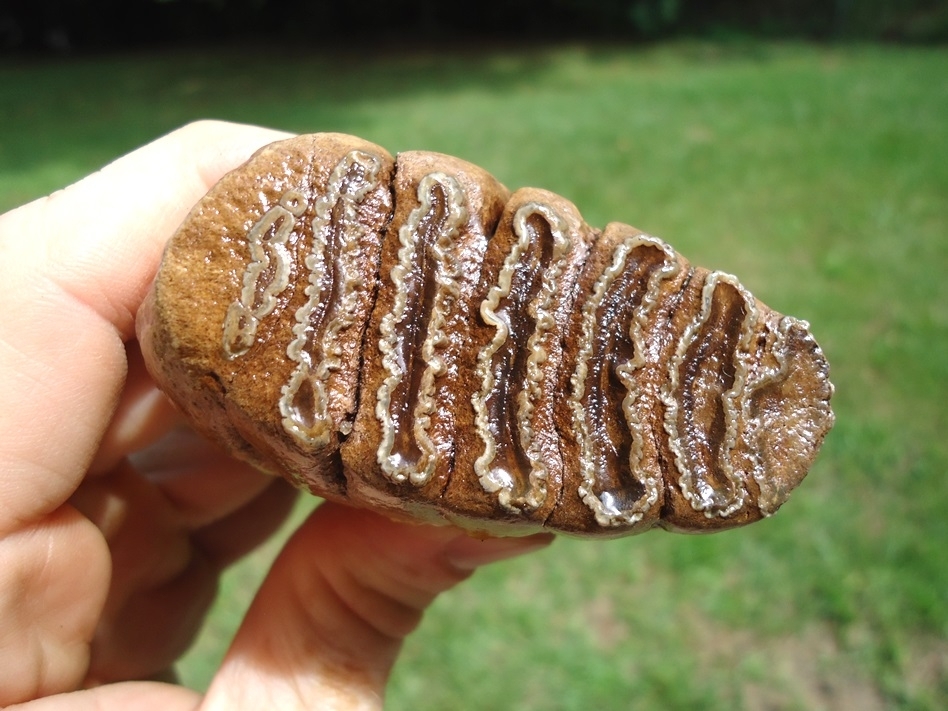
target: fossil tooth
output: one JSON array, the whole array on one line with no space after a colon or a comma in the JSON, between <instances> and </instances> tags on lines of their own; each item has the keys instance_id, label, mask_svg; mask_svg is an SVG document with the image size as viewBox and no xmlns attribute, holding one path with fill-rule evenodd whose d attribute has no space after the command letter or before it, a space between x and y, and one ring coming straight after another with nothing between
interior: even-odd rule
<instances>
[{"instance_id":1,"label":"fossil tooth","mask_svg":"<svg viewBox=\"0 0 948 711\"><path fill-rule=\"evenodd\" d=\"M781 315L757 300L731 275L693 266L662 240L619 222L591 229L571 202L546 191L526 187L511 194L484 170L454 157L417 150L392 157L376 144L342 134L312 134L268 145L210 190L171 239L137 325L144 356L154 378L198 428L240 457L318 495L378 509L393 516L450 523L493 534L520 534L545 529L586 536L613 536L659 528L696 532L739 526L773 514L805 476L833 422L828 364L805 321Z\"/></svg>"}]
</instances>

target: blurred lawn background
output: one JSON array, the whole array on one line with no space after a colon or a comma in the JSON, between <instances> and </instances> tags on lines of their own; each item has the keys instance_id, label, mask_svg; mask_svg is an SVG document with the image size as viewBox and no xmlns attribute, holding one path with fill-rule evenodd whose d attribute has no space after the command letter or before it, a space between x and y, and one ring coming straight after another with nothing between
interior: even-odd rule
<instances>
[{"instance_id":1,"label":"blurred lawn background","mask_svg":"<svg viewBox=\"0 0 948 711\"><path fill-rule=\"evenodd\" d=\"M69 183L130 149L195 118L210 117L257 123L300 132L331 130L359 134L394 151L421 148L454 154L486 167L509 186L545 186L575 201L591 225L619 219L663 237L696 264L736 273L758 297L780 311L808 319L832 364L837 422L812 473L777 516L747 529L700 538L660 533L601 543L561 539L546 552L486 570L437 602L406 647L390 688L390 709L948 709L948 180L948 49L857 45L830 46L750 41L719 44L693 41L647 47L572 45L322 55L271 51L153 52L58 61L14 59L0 61L0 211ZM184 682L199 689L205 685L278 546L275 541L226 574L218 602L201 637L179 667ZM296 521L314 504L303 501Z\"/></svg>"}]
</instances>

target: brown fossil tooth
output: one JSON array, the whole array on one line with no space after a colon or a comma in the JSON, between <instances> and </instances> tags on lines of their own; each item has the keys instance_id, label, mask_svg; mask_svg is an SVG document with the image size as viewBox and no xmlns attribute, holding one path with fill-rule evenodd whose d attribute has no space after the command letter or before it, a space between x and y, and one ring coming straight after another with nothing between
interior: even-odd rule
<instances>
[{"instance_id":1,"label":"brown fossil tooth","mask_svg":"<svg viewBox=\"0 0 948 711\"><path fill-rule=\"evenodd\" d=\"M562 343L566 334L579 274L596 233L586 225L572 202L546 191L527 188L516 191L508 201L496 232L487 249L482 272L478 323L473 331L460 400L471 405L459 414L459 438L455 470L444 496L445 507L461 521L468 518L508 522L511 531L520 526L537 528L549 516L570 473L564 469L554 418L559 373L564 361Z\"/></svg>"},{"instance_id":2,"label":"brown fossil tooth","mask_svg":"<svg viewBox=\"0 0 948 711\"><path fill-rule=\"evenodd\" d=\"M395 211L383 245L378 295L366 335L359 411L353 432L342 448L350 499L404 512L421 519L440 519L437 503L448 482L455 459L458 411L470 405L459 396L458 385L467 364L466 354L475 317L473 297L478 288L484 252L510 193L483 169L456 158L429 152L413 151L398 154L393 184Z\"/></svg>"},{"instance_id":3,"label":"brown fossil tooth","mask_svg":"<svg viewBox=\"0 0 948 711\"><path fill-rule=\"evenodd\" d=\"M348 431L355 413L362 335L372 305L382 232L390 219L392 158L384 149L361 139L337 134L299 136L261 149L244 167L225 176L192 211L170 242L138 325L143 351L153 376L198 429L265 470L282 473L301 486L327 496L343 496L345 488L340 469L330 456L341 432Z\"/></svg>"},{"instance_id":4,"label":"brown fossil tooth","mask_svg":"<svg viewBox=\"0 0 948 711\"><path fill-rule=\"evenodd\" d=\"M833 422L828 364L804 321L781 315L758 301L732 276L690 265L667 244L626 225L611 223L601 234L585 224L573 203L541 189L520 189L512 195L485 171L458 159L424 151L401 154L396 163L384 149L351 136L315 133L267 146L210 190L171 239L152 289L137 318L142 353L154 378L197 428L237 455L314 493L408 518L451 523L493 534L524 534L545 528L577 535L609 537L658 527L695 533L742 525L773 513L806 474Z\"/></svg>"}]
</instances>

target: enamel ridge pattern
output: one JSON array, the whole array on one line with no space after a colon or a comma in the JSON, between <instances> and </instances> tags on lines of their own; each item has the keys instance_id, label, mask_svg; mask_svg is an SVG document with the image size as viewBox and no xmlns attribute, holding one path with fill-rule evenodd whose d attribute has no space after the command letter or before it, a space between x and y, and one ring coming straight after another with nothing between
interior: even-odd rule
<instances>
[{"instance_id":1,"label":"enamel ridge pattern","mask_svg":"<svg viewBox=\"0 0 948 711\"><path fill-rule=\"evenodd\" d=\"M662 241L646 235L632 234L614 249L612 263L603 271L583 306L581 339L569 402L581 451L579 495L602 526L630 525L637 523L658 500L662 484L662 473L656 462L647 463L643 450L647 425L640 413L640 399L644 397L636 379L636 372L646 364L647 352L644 331L662 292L663 282L678 274L681 268L672 249ZM587 380L591 374L601 379L602 362L608 359L607 349L609 335L621 335L623 319L615 318L616 323L603 323L600 314L610 301L625 301L625 311L633 311L627 333L631 351L630 357L614 367L615 373L626 389L620 408L610 407L604 402L609 394L593 379L587 388ZM596 431L596 420L607 416L611 408L613 417L621 410L628 430L628 471L637 478L642 491L635 500L623 502L622 497L602 483L609 478L614 489L621 488L622 482L616 471L624 469L622 462L607 462L608 455L602 451L611 444ZM622 290L622 277L628 277L626 288L634 288L642 296L637 302Z\"/></svg>"},{"instance_id":2,"label":"enamel ridge pattern","mask_svg":"<svg viewBox=\"0 0 948 711\"><path fill-rule=\"evenodd\" d=\"M480 520L498 521L518 533L548 527L580 535L612 536L659 527L682 531L705 531L743 525L776 512L807 472L833 422L829 366L805 321L778 313L756 299L733 275L694 266L664 241L619 222L591 229L570 202L544 190L508 191L478 167L419 150L394 159L381 148L335 135L324 159L273 174L275 188L256 178L252 208L231 218L225 249L227 282L216 295L212 330L215 364L201 372L228 408L232 382L254 379L264 413L240 421L241 445L318 494L320 472L336 467L334 490L358 503L397 511L410 504L413 516L475 528ZM270 417L262 434L251 430L260 417Z\"/></svg>"},{"instance_id":3,"label":"enamel ridge pattern","mask_svg":"<svg viewBox=\"0 0 948 711\"><path fill-rule=\"evenodd\" d=\"M732 453L738 437L739 411L746 392L747 352L759 316L754 299L734 276L714 271L707 276L703 287L700 313L686 329L669 364L667 386L662 393L666 408L665 428L675 459L681 491L695 510L704 512L705 516L727 517L745 505L746 491L732 461ZM695 416L699 408L714 410L712 417L700 418ZM703 420L710 420L711 428L704 426Z\"/></svg>"},{"instance_id":4,"label":"enamel ridge pattern","mask_svg":"<svg viewBox=\"0 0 948 711\"><path fill-rule=\"evenodd\" d=\"M229 359L234 359L246 353L255 341L257 328L261 320L273 311L277 303L276 297L286 289L289 283L290 257L286 243L296 224L296 219L302 215L306 208L305 196L299 190L291 189L282 194L278 204L269 209L250 229L247 238L251 259L244 274L240 297L229 306L224 325L223 349ZM268 282L266 277L272 270L272 276Z\"/></svg>"}]
</instances>

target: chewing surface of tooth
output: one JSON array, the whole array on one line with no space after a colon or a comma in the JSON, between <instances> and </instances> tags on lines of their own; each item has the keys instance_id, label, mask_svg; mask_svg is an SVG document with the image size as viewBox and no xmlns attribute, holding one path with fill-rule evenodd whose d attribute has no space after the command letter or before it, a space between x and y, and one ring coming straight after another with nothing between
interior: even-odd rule
<instances>
[{"instance_id":1,"label":"chewing surface of tooth","mask_svg":"<svg viewBox=\"0 0 948 711\"><path fill-rule=\"evenodd\" d=\"M827 379L821 378L822 397L804 412L793 412L790 406L800 401L793 393L798 392L808 366L813 362L825 364L825 360L805 321L786 316L776 319L772 313L768 322L778 320L775 328L768 323L765 351L769 353L774 363L750 380L741 400L741 415L745 423L742 435L742 450L759 490L757 504L763 515L770 516L785 502L797 480L794 474L787 471L788 464L802 455L802 448L815 448L824 434L824 430L834 419L829 403L833 388ZM800 355L811 352L815 357L805 361Z\"/></svg>"},{"instance_id":2,"label":"chewing surface of tooth","mask_svg":"<svg viewBox=\"0 0 948 711\"><path fill-rule=\"evenodd\" d=\"M744 505L746 492L730 458L737 440L738 416L746 386L748 348L756 325L758 314L754 299L733 276L713 271L705 280L702 293L701 312L684 332L669 366L664 398L666 409L665 427L678 471L680 489L695 510L710 516L728 517Z\"/></svg>"},{"instance_id":3,"label":"chewing surface of tooth","mask_svg":"<svg viewBox=\"0 0 948 711\"><path fill-rule=\"evenodd\" d=\"M745 436L747 441L751 443L748 456L750 469L759 488L758 506L765 515L771 515L782 502L781 492L775 481L768 477L766 469L761 459L759 448L759 441L768 424L762 414L767 412L766 402L771 396L773 388L786 379L790 362L787 344L789 329L800 324L790 317L782 317L777 328L767 334L767 349L773 356L775 363L768 367L764 367L754 376L747 379L746 390L741 399L741 417L746 424ZM802 325L803 330L807 329L807 325Z\"/></svg>"},{"instance_id":4,"label":"chewing surface of tooth","mask_svg":"<svg viewBox=\"0 0 948 711\"><path fill-rule=\"evenodd\" d=\"M384 149L352 136L316 133L271 145L213 187L172 238L137 325L143 355L153 377L198 429L239 457L319 495L401 516L457 524L482 533L523 534L546 528L582 536L612 536L658 528L699 533L743 525L774 513L806 474L833 422L828 364L805 321L781 315L758 301L733 276L692 266L665 242L617 222L600 232L586 225L571 202L545 191L525 188L512 194L482 169L446 155L414 151L393 159Z\"/></svg>"}]
</instances>

